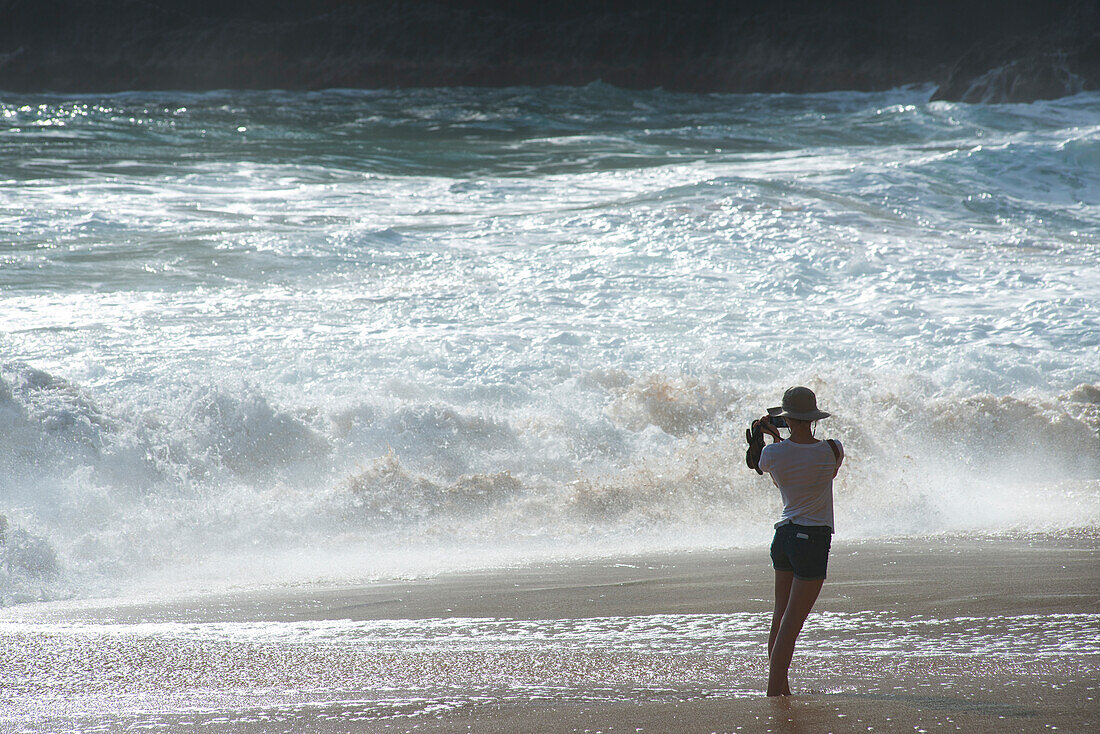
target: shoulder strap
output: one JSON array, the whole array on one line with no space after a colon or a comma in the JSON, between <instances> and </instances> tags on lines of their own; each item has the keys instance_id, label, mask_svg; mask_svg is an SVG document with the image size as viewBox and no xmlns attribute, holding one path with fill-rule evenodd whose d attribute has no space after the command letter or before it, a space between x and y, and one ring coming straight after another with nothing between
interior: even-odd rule
<instances>
[{"instance_id":1,"label":"shoulder strap","mask_svg":"<svg viewBox=\"0 0 1100 734\"><path fill-rule=\"evenodd\" d=\"M759 474L764 474L758 465L761 453L764 447L764 442L763 433L758 421L754 421L751 428L746 430L746 438L749 445L746 454L746 463L749 468L753 469Z\"/></svg>"},{"instance_id":2,"label":"shoulder strap","mask_svg":"<svg viewBox=\"0 0 1100 734\"><path fill-rule=\"evenodd\" d=\"M836 443L833 439L828 439L827 441L834 455L834 460L839 462L840 458L840 451Z\"/></svg>"}]
</instances>

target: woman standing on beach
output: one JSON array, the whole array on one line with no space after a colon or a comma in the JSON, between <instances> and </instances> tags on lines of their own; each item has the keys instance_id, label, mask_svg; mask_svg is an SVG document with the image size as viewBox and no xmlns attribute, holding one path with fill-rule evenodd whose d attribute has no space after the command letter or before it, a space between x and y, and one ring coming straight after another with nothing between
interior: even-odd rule
<instances>
[{"instance_id":1,"label":"woman standing on beach","mask_svg":"<svg viewBox=\"0 0 1100 734\"><path fill-rule=\"evenodd\" d=\"M813 434L815 422L831 414L818 409L814 392L805 387L792 387L785 392L781 407L768 409L768 414L759 419L761 428L773 437L773 442L762 450L758 465L760 470L769 473L781 492L784 508L770 549L775 573L775 604L768 644L769 662L768 696L791 695L788 673L796 639L819 594L825 577L834 524L832 483L843 461L843 449L837 440L817 440ZM774 422L775 418L784 418L790 430L790 438L782 440Z\"/></svg>"}]
</instances>

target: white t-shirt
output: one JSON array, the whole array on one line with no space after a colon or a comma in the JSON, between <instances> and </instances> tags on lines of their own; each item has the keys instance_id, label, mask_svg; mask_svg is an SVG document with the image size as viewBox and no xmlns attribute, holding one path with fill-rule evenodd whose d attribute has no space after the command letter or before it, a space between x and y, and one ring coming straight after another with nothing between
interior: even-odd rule
<instances>
[{"instance_id":1,"label":"white t-shirt","mask_svg":"<svg viewBox=\"0 0 1100 734\"><path fill-rule=\"evenodd\" d=\"M782 494L784 509L777 528L789 520L796 524L811 526L827 526L834 529L832 484L837 465L837 461L827 441L822 441L812 444L802 444L785 440L765 446L759 459L759 469L769 473ZM843 457L843 449L839 441L834 441Z\"/></svg>"}]
</instances>

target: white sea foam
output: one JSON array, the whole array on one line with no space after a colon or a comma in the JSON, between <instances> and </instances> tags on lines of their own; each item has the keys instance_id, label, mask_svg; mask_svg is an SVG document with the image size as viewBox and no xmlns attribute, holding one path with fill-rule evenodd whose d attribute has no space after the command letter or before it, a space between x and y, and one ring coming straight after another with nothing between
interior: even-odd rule
<instances>
[{"instance_id":1,"label":"white sea foam","mask_svg":"<svg viewBox=\"0 0 1100 734\"><path fill-rule=\"evenodd\" d=\"M793 383L809 383L835 417L821 427L846 443L849 460L836 485L841 535L1066 529L1100 523L1100 128L1100 97L1091 93L1051 102L989 106L927 102L928 89L865 94L731 96L630 92L594 85L581 89L286 93L128 94L102 98L0 97L0 362L0 511L8 525L0 595L4 602L102 590L150 573L287 581L304 574L347 573L370 548L398 574L448 556L481 563L545 553L761 542L777 509L775 492L742 464L744 426Z\"/></svg>"}]
</instances>

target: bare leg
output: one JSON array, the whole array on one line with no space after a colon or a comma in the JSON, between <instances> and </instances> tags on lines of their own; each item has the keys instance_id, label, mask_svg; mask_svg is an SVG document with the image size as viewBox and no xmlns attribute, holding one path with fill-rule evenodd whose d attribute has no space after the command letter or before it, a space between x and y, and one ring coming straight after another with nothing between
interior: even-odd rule
<instances>
[{"instance_id":1,"label":"bare leg","mask_svg":"<svg viewBox=\"0 0 1100 734\"><path fill-rule=\"evenodd\" d=\"M778 632L783 615L787 607L793 578L793 572L775 570L775 603L767 646L769 659L770 658L775 639Z\"/></svg>"},{"instance_id":2,"label":"bare leg","mask_svg":"<svg viewBox=\"0 0 1100 734\"><path fill-rule=\"evenodd\" d=\"M817 598L823 583L823 579L811 580L793 579L787 606L782 616L771 650L767 696L790 695L788 673L796 639Z\"/></svg>"}]
</instances>

